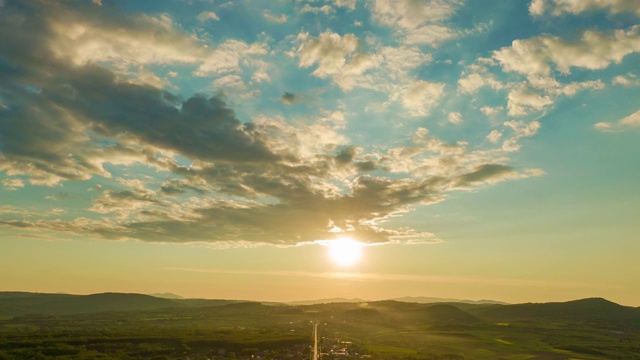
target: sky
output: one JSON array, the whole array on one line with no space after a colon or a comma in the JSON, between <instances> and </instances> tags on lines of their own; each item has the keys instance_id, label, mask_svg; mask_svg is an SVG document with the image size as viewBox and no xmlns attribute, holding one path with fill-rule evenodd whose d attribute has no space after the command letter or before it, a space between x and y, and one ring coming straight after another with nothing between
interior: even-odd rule
<instances>
[{"instance_id":1,"label":"sky","mask_svg":"<svg viewBox=\"0 0 640 360\"><path fill-rule=\"evenodd\" d=\"M283 301L341 297L373 300L407 296L535 302L601 297L626 305L640 306L639 180L640 176L640 2L633 0L270 0L178 0L156 1L98 0L0 0L0 290L86 294L99 292L174 293L187 297Z\"/></svg>"}]
</instances>

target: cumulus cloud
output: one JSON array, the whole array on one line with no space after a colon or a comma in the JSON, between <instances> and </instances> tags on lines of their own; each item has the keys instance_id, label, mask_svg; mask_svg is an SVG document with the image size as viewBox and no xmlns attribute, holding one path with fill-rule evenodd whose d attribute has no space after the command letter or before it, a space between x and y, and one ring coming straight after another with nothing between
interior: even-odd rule
<instances>
[{"instance_id":1,"label":"cumulus cloud","mask_svg":"<svg viewBox=\"0 0 640 360\"><path fill-rule=\"evenodd\" d=\"M474 93L481 88L486 87L491 88L495 90L499 90L505 88L505 85L494 77L493 75L489 74L485 71L481 73L477 72L473 72L462 77L458 81L458 89L461 93L465 93L469 94Z\"/></svg>"},{"instance_id":2,"label":"cumulus cloud","mask_svg":"<svg viewBox=\"0 0 640 360\"><path fill-rule=\"evenodd\" d=\"M349 10L350 11L356 10L357 0L333 0L334 7L335 6L341 8L345 8Z\"/></svg>"},{"instance_id":3,"label":"cumulus cloud","mask_svg":"<svg viewBox=\"0 0 640 360\"><path fill-rule=\"evenodd\" d=\"M374 0L371 5L373 15L374 19L385 25L395 25L407 29L416 29L427 21L435 22L445 20L451 17L461 3L460 1L434 0L423 1L400 0Z\"/></svg>"},{"instance_id":4,"label":"cumulus cloud","mask_svg":"<svg viewBox=\"0 0 640 360\"><path fill-rule=\"evenodd\" d=\"M220 19L216 13L212 11L204 11L199 14L198 13L197 19L202 22L209 20L216 20L216 21L220 20Z\"/></svg>"},{"instance_id":5,"label":"cumulus cloud","mask_svg":"<svg viewBox=\"0 0 640 360\"><path fill-rule=\"evenodd\" d=\"M501 131L497 130L493 130L487 135L486 139L495 144L496 143L498 143L503 134Z\"/></svg>"},{"instance_id":6,"label":"cumulus cloud","mask_svg":"<svg viewBox=\"0 0 640 360\"><path fill-rule=\"evenodd\" d=\"M452 112L448 114L448 121L454 124L458 124L462 123L462 116L460 112Z\"/></svg>"},{"instance_id":7,"label":"cumulus cloud","mask_svg":"<svg viewBox=\"0 0 640 360\"><path fill-rule=\"evenodd\" d=\"M417 80L407 87L402 95L402 103L412 116L425 116L429 114L431 109L437 104L444 93L445 84L441 83L435 83L422 80Z\"/></svg>"},{"instance_id":8,"label":"cumulus cloud","mask_svg":"<svg viewBox=\"0 0 640 360\"><path fill-rule=\"evenodd\" d=\"M601 10L605 10L613 14L622 13L631 13L640 16L640 5L637 1L619 0L532 0L529 7L529 12L535 16L541 16L549 13L556 16L564 14L579 14L583 12Z\"/></svg>"},{"instance_id":9,"label":"cumulus cloud","mask_svg":"<svg viewBox=\"0 0 640 360\"><path fill-rule=\"evenodd\" d=\"M612 85L631 86L640 86L640 79L638 79L637 75L636 75L632 73L628 73L630 74L616 76L611 80Z\"/></svg>"},{"instance_id":10,"label":"cumulus cloud","mask_svg":"<svg viewBox=\"0 0 640 360\"><path fill-rule=\"evenodd\" d=\"M461 1L455 0L432 0L424 1L402 0L373 0L370 5L373 19L381 24L394 27L398 33L404 37L403 41L407 44L421 44L429 45L434 47L447 40L460 36L459 32L448 27L444 22L452 16L461 4Z\"/></svg>"},{"instance_id":11,"label":"cumulus cloud","mask_svg":"<svg viewBox=\"0 0 640 360\"><path fill-rule=\"evenodd\" d=\"M490 107L492 106L484 106L480 108L480 110L483 114L487 116L491 116L495 115L504 109L502 106Z\"/></svg>"},{"instance_id":12,"label":"cumulus cloud","mask_svg":"<svg viewBox=\"0 0 640 360\"><path fill-rule=\"evenodd\" d=\"M553 104L552 98L541 91L534 88L526 83L522 83L510 91L508 95L507 111L509 116L523 116L528 114L532 111L540 111Z\"/></svg>"},{"instance_id":13,"label":"cumulus cloud","mask_svg":"<svg viewBox=\"0 0 640 360\"><path fill-rule=\"evenodd\" d=\"M346 34L342 36L336 33L330 31L326 31L317 37L313 37L306 33L302 33L298 35L298 39L301 43L298 49L299 66L305 68L318 64L316 68L311 74L320 78L332 77L333 81L344 90L348 91L354 87L357 78L366 71L376 66L374 62L371 54L359 51L360 45L360 41L354 34Z\"/></svg>"},{"instance_id":14,"label":"cumulus cloud","mask_svg":"<svg viewBox=\"0 0 640 360\"><path fill-rule=\"evenodd\" d=\"M593 70L604 69L612 63L620 63L624 57L632 53L640 51L640 26L636 25L627 30L616 30L609 34L594 30L586 30L578 42L568 42L556 36L545 35L523 40L514 40L511 46L503 48L494 52L493 58L498 61L504 70L508 72L515 72L525 75L549 75L553 69L565 74L569 73L572 67Z\"/></svg>"},{"instance_id":15,"label":"cumulus cloud","mask_svg":"<svg viewBox=\"0 0 640 360\"><path fill-rule=\"evenodd\" d=\"M631 128L635 128L640 127L640 110L639 110L617 121L611 122L599 122L593 125L596 130L606 132L613 132L622 131Z\"/></svg>"}]
</instances>

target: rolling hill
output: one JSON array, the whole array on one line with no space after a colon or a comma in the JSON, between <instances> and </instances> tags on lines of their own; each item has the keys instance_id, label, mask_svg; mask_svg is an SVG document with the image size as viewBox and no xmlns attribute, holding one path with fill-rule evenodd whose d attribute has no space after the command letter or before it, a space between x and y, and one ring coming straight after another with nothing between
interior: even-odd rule
<instances>
[{"instance_id":1,"label":"rolling hill","mask_svg":"<svg viewBox=\"0 0 640 360\"><path fill-rule=\"evenodd\" d=\"M0 292L0 317L11 317L29 314L56 315L87 314L104 312L143 311L156 311L166 309L189 309L228 316L258 316L277 313L294 315L308 313L319 319L336 317L358 322L398 322L420 326L449 325L464 325L505 322L589 323L614 326L621 326L640 329L640 309L620 305L601 298L591 298L564 302L515 304L511 305L461 302L423 303L389 300L370 302L334 302L310 305L293 305L253 302L239 300L193 299L170 299L139 294L115 293L106 293L87 295L49 294L21 292Z\"/></svg>"}]
</instances>

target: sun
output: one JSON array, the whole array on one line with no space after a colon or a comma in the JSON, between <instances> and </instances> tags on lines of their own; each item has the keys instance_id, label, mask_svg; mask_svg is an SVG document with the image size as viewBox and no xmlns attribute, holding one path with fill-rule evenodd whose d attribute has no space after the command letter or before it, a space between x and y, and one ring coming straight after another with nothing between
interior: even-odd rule
<instances>
[{"instance_id":1,"label":"sun","mask_svg":"<svg viewBox=\"0 0 640 360\"><path fill-rule=\"evenodd\" d=\"M336 265L343 266L351 266L356 264L361 259L363 244L348 237L345 237L325 242L328 249L328 254L330 258Z\"/></svg>"}]
</instances>

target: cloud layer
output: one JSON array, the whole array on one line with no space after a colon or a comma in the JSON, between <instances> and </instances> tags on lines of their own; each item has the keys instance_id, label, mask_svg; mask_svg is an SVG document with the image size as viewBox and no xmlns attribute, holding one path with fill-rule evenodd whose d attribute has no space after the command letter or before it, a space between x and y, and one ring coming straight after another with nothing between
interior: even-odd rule
<instances>
[{"instance_id":1,"label":"cloud layer","mask_svg":"<svg viewBox=\"0 0 640 360\"><path fill-rule=\"evenodd\" d=\"M543 123L532 117L552 107L559 98L575 96L578 92L604 89L604 82L598 79L565 79L574 72L603 70L640 51L639 26L608 31L586 30L575 40L547 34L512 41L511 45L494 49L469 62L438 58L435 50L472 33L451 23L464 1L373 0L365 3L339 0L296 7L296 14L257 9L254 18L289 32L276 40L264 31L254 36L220 36L209 29L225 25L226 8L193 10L191 29L167 13L126 13L120 8L85 2L4 1L0 15L0 167L3 189L14 194L35 186L53 188L86 184L85 204L51 212L0 213L0 227L42 235L52 233L160 242L204 242L220 246L291 245L303 244L347 234L368 243L425 243L441 241L427 230L394 224L394 219L417 208L445 200L450 192L467 191L504 181L544 175L541 169L518 168L510 163L510 156L539 131ZM370 12L366 31L357 30L361 25L316 31L291 27L302 17L356 13L363 8ZM637 9L616 3L578 7L575 3L533 1L530 13L571 13L604 8L613 13ZM636 126L637 112L619 121L595 124L599 131ZM500 119L458 136L441 129L463 128L487 117ZM484 90L503 95L501 103L479 104L476 98ZM458 70L453 81L429 70L431 65ZM619 85L632 86L633 73L619 78ZM453 106L466 101L474 113ZM367 141L385 136L377 144Z\"/></svg>"}]
</instances>

